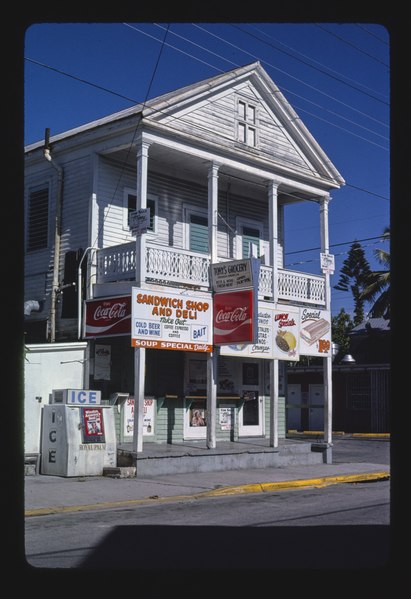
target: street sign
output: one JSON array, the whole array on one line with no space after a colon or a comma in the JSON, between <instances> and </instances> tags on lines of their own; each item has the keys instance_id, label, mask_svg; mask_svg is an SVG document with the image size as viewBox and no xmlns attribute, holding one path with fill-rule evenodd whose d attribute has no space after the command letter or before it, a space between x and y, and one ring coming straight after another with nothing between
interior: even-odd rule
<instances>
[{"instance_id":1,"label":"street sign","mask_svg":"<svg viewBox=\"0 0 411 599\"><path fill-rule=\"evenodd\" d=\"M138 210L131 212L129 216L129 224L130 228L134 234L138 235L146 232L150 224L150 208L143 208Z\"/></svg>"},{"instance_id":2,"label":"street sign","mask_svg":"<svg viewBox=\"0 0 411 599\"><path fill-rule=\"evenodd\" d=\"M324 274L334 274L335 268L335 262L334 255L326 253L320 253L321 269Z\"/></svg>"}]
</instances>

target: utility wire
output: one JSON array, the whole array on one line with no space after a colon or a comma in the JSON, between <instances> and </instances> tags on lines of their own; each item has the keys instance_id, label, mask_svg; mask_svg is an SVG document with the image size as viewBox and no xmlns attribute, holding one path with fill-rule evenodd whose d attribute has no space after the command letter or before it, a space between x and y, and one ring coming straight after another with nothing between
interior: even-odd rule
<instances>
[{"instance_id":1,"label":"utility wire","mask_svg":"<svg viewBox=\"0 0 411 599\"><path fill-rule=\"evenodd\" d=\"M40 62L25 56L25 60L47 69L85 84L122 98L135 104L141 103L137 100L113 91L109 89L80 78L76 76L46 64ZM366 189L346 182L346 187L349 187L385 200L390 202L389 198ZM185 120L181 117L172 117L176 120ZM196 125L197 128L207 130L206 128ZM373 143L364 138L360 138L369 143ZM291 197L295 197L294 194L288 194L283 192ZM155 109L158 112L164 112L165 111ZM348 133L353 133L348 130L344 129ZM153 38L158 41L158 38ZM334 123L328 123L332 125ZM146 97L145 104L147 99Z\"/></svg>"},{"instance_id":2,"label":"utility wire","mask_svg":"<svg viewBox=\"0 0 411 599\"><path fill-rule=\"evenodd\" d=\"M107 208L96 236L93 246L95 246L102 231L117 192L127 164L129 155L138 131L142 119L142 115L138 121L134 131L132 139L128 147L126 155L123 161L122 167L110 202L108 203ZM141 111L141 116L149 96L151 89L159 64L168 32L169 25L168 24L164 37L163 43L160 48L156 63L154 68L143 104Z\"/></svg>"},{"instance_id":3,"label":"utility wire","mask_svg":"<svg viewBox=\"0 0 411 599\"><path fill-rule=\"evenodd\" d=\"M277 47L277 46L262 39L256 35L237 25L230 24L231 26L246 34L255 39L284 54L329 77L351 88L358 92L362 93L368 97L374 100L382 103L386 105L390 104L367 92L360 89L354 85L346 82L339 76L334 75L328 72L322 68L315 66L311 64L306 60L299 58L295 56L291 53L287 51ZM277 40L276 40L279 44L289 47ZM303 56L303 54L295 50L294 51Z\"/></svg>"},{"instance_id":4,"label":"utility wire","mask_svg":"<svg viewBox=\"0 0 411 599\"><path fill-rule=\"evenodd\" d=\"M367 114L326 93L312 85L307 83L283 70L251 53L236 45L207 30L195 23L192 23L192 25L225 43L246 54L253 58L255 60L260 60L261 62L304 85L344 106L349 108L354 111L368 118L373 118ZM289 93L294 93L284 87L282 88Z\"/></svg>"},{"instance_id":5,"label":"utility wire","mask_svg":"<svg viewBox=\"0 0 411 599\"><path fill-rule=\"evenodd\" d=\"M361 242L379 239L382 242L388 241L389 239L388 237L383 239L382 236L374 236L376 237L371 237L358 240L356 239L349 241L334 244L330 244L329 248L330 247L337 247L350 244L357 242L359 243ZM316 251L321 250L321 247L314 247L316 248L311 248L302 250L298 250L290 252L286 252L285 255L289 255L293 254L304 253L312 251Z\"/></svg>"},{"instance_id":6,"label":"utility wire","mask_svg":"<svg viewBox=\"0 0 411 599\"><path fill-rule=\"evenodd\" d=\"M129 101L137 103L137 101L133 99L98 85L89 82L85 80L54 68L34 60L27 58L27 60L65 75L78 81L92 86L125 99ZM303 109L298 108L314 118L321 120L367 142L383 149L387 150L386 148L374 142L325 119ZM239 65L212 51L174 32L169 31L171 34L176 36L225 61L236 67L240 66ZM381 135L335 112L325 108L325 110L338 117L348 121L357 126L366 130L375 135L385 138ZM187 53L168 43L166 45L174 49L182 52L188 56L205 64L223 73L223 71L199 59L191 54ZM161 40L134 26L123 22L123 25L127 26L162 43ZM323 106L317 104L285 88L284 89L289 93L305 100L324 110ZM230 43L218 36L195 24L193 25L201 29L209 35L216 37L226 43ZM357 110L350 106L345 104L347 106L365 116L382 124L381 122L374 119L369 115ZM153 24L158 27L164 29L163 25ZM343 104L342 102L330 96L329 97ZM317 92L324 93L316 88L314 88ZM258 59L258 57L246 52L255 58ZM281 70L274 66L267 63L274 68ZM303 82L301 82L305 85L309 85ZM236 48L241 49L236 46Z\"/></svg>"},{"instance_id":7,"label":"utility wire","mask_svg":"<svg viewBox=\"0 0 411 599\"><path fill-rule=\"evenodd\" d=\"M366 52L351 42L332 32L327 29L323 26L317 23L315 25L332 36L333 36L341 41L346 44L355 49L359 52L365 55L386 67L389 69L389 65L380 60L374 56Z\"/></svg>"},{"instance_id":8,"label":"utility wire","mask_svg":"<svg viewBox=\"0 0 411 599\"><path fill-rule=\"evenodd\" d=\"M382 43L388 46L389 46L389 43L384 40L380 37L378 36L362 25L358 23L356 23L356 26L367 33L369 35L373 37Z\"/></svg>"}]
</instances>

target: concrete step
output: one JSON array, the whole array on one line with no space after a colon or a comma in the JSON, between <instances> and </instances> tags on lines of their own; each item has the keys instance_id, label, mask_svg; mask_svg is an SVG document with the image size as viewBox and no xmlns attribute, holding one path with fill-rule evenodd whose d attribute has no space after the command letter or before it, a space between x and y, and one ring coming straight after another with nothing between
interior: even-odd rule
<instances>
[{"instance_id":1,"label":"concrete step","mask_svg":"<svg viewBox=\"0 0 411 599\"><path fill-rule=\"evenodd\" d=\"M263 447L259 448L254 446L247 447L241 446L234 449L225 447L208 450L201 448L197 449L187 446L185 450L168 447L152 448L143 452L137 456L137 476L151 476L197 472L206 472L245 469L252 469L276 467L284 467L288 465L310 465L324 463L324 451L313 450L314 446L310 442L306 443L297 442L275 448ZM126 468L134 465L133 455L130 450L118 449L117 462L118 467Z\"/></svg>"}]
</instances>

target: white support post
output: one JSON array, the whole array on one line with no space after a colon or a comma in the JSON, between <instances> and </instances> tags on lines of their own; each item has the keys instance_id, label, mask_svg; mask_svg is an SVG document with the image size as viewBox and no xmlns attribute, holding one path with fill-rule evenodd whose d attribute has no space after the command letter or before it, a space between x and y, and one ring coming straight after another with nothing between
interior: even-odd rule
<instances>
[{"instance_id":1,"label":"white support post","mask_svg":"<svg viewBox=\"0 0 411 599\"><path fill-rule=\"evenodd\" d=\"M216 447L216 416L217 388L218 348L214 347L212 353L207 354L207 448L212 449ZM218 175L219 165L213 162L210 166L208 172L208 204L209 248L211 263L216 263L218 258L217 239L218 213Z\"/></svg>"},{"instance_id":2,"label":"white support post","mask_svg":"<svg viewBox=\"0 0 411 599\"><path fill-rule=\"evenodd\" d=\"M212 163L209 168L208 175L208 203L209 249L211 259L211 263L217 262L218 257L217 238L218 216L218 175L219 165L215 163Z\"/></svg>"},{"instance_id":3,"label":"white support post","mask_svg":"<svg viewBox=\"0 0 411 599\"><path fill-rule=\"evenodd\" d=\"M207 407L206 405L207 413L207 429L206 433L207 437L207 448L212 449L216 447L216 411L217 389L217 372L218 348L214 347L213 352L207 354Z\"/></svg>"},{"instance_id":4,"label":"white support post","mask_svg":"<svg viewBox=\"0 0 411 599\"><path fill-rule=\"evenodd\" d=\"M143 452L143 421L144 405L145 383L145 348L134 348L134 417L133 440L133 455L135 455L135 463L137 467L137 453ZM148 167L148 149L149 145L147 142L141 141L137 154L136 206L137 210L147 207L147 189ZM138 234L136 237L136 287L145 287L146 261L146 247L145 234Z\"/></svg>"},{"instance_id":5,"label":"white support post","mask_svg":"<svg viewBox=\"0 0 411 599\"><path fill-rule=\"evenodd\" d=\"M147 208L147 189L148 167L148 153L149 143L142 141L137 154L137 176L136 199L136 209L138 210ZM146 234L141 234L136 236L136 282L138 286L144 286L146 273Z\"/></svg>"},{"instance_id":6,"label":"white support post","mask_svg":"<svg viewBox=\"0 0 411 599\"><path fill-rule=\"evenodd\" d=\"M325 463L332 463L332 371L332 354L330 350L329 355L323 359L324 400L324 441L327 445ZM329 235L328 212L328 205L331 198L328 195L323 197L320 202L320 217L321 239L321 250L324 254L329 252ZM325 306L327 311L331 312L331 299L330 276L327 272L325 275Z\"/></svg>"},{"instance_id":7,"label":"white support post","mask_svg":"<svg viewBox=\"0 0 411 599\"><path fill-rule=\"evenodd\" d=\"M272 291L274 306L277 307L278 295L278 265L277 252L278 230L278 184L270 180L268 190L269 218L269 233L270 261L272 268ZM274 359L270 361L270 447L278 447L278 414L279 392L279 365L278 360Z\"/></svg>"},{"instance_id":8,"label":"white support post","mask_svg":"<svg viewBox=\"0 0 411 599\"><path fill-rule=\"evenodd\" d=\"M135 461L137 461L137 453L143 452L143 430L144 408L145 369L145 348L135 348L134 353L134 372L135 382L134 405L134 416L133 439L133 455L135 455Z\"/></svg>"}]
</instances>

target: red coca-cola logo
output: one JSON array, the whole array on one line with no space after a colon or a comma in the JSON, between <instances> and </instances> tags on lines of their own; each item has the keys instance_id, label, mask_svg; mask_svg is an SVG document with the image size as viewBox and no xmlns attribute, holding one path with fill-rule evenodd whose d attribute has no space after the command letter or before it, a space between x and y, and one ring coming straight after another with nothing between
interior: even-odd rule
<instances>
[{"instance_id":1,"label":"red coca-cola logo","mask_svg":"<svg viewBox=\"0 0 411 599\"><path fill-rule=\"evenodd\" d=\"M84 336L87 338L99 337L113 335L131 335L131 296L126 296L107 299L91 300L86 303L86 318Z\"/></svg>"},{"instance_id":2,"label":"red coca-cola logo","mask_svg":"<svg viewBox=\"0 0 411 599\"><path fill-rule=\"evenodd\" d=\"M216 315L216 323L233 322L242 322L246 320L248 316L248 305L243 307L239 307L229 311L219 310Z\"/></svg>"},{"instance_id":3,"label":"red coca-cola logo","mask_svg":"<svg viewBox=\"0 0 411 599\"><path fill-rule=\"evenodd\" d=\"M126 302L122 303L115 303L109 306L99 305L96 308L94 312L94 320L107 319L113 320L123 318L126 316Z\"/></svg>"},{"instance_id":4,"label":"red coca-cola logo","mask_svg":"<svg viewBox=\"0 0 411 599\"><path fill-rule=\"evenodd\" d=\"M254 301L253 292L249 290L240 291L214 294L214 344L227 344L253 341L255 328L257 325L254 318Z\"/></svg>"}]
</instances>

